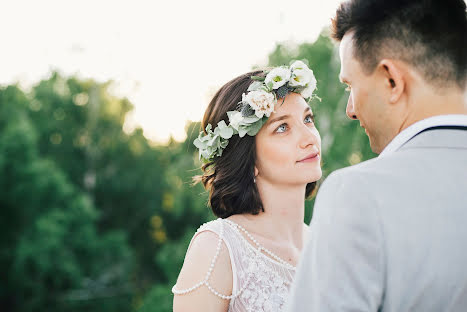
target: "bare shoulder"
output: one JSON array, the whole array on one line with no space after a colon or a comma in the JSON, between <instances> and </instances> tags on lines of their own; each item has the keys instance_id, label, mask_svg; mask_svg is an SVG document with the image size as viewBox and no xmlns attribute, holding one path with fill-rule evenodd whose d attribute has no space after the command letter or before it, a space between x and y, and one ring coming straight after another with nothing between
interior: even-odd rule
<instances>
[{"instance_id":1,"label":"bare shoulder","mask_svg":"<svg viewBox=\"0 0 467 312\"><path fill-rule=\"evenodd\" d=\"M222 241L220 245L219 253L212 267L212 271L209 275L212 261L216 255L218 249L219 237L216 233L207 230L196 234L186 255L183 266L177 280L176 289L181 290L189 289L203 282L209 273L208 283L215 291L223 295L231 295L233 280L229 252L225 243ZM173 308L175 312L192 311L228 311L229 300L223 299L219 296L214 294L205 284L185 294L174 296L174 303Z\"/></svg>"}]
</instances>

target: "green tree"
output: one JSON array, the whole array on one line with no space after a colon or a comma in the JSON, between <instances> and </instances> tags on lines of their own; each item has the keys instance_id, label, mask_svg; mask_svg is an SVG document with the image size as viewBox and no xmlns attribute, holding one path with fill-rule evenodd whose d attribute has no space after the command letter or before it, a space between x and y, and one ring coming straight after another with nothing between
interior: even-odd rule
<instances>
[{"instance_id":1,"label":"green tree","mask_svg":"<svg viewBox=\"0 0 467 312\"><path fill-rule=\"evenodd\" d=\"M197 152L192 143L200 128L199 122L186 124L187 139L183 142L170 141L166 146L155 146L144 137L142 130L124 131L126 115L134 108L129 100L111 95L112 82L101 83L53 73L50 78L40 81L30 92L24 93L16 85L0 88L0 201L3 215L0 221L0 263L6 272L0 288L0 302L6 310L25 311L128 311L132 309L143 311L172 311L171 287L175 282L190 240L199 225L215 218L207 205L208 194L200 184L193 185L192 177L201 173ZM367 137L356 122L345 117L345 107L348 96L338 79L340 65L336 47L324 32L315 42L292 46L278 44L269 57L269 66L284 65L295 59L307 59L317 78L320 102L315 100L312 105L322 140L324 178L330 172L375 156L370 150ZM306 202L306 223L312 216L312 200Z\"/></svg>"},{"instance_id":2,"label":"green tree","mask_svg":"<svg viewBox=\"0 0 467 312\"><path fill-rule=\"evenodd\" d=\"M163 271L158 282L146 295L142 300L141 306L138 311L142 312L159 311L157 312L172 311L172 300L171 289L175 282L182 265L188 245L197 228L203 223L216 218L207 205L208 194L200 184L193 185L193 177L202 173L200 169L201 164L198 159L198 152L192 143L199 133L200 123L189 123L186 127L187 139L181 143L170 141L166 150L171 165L167 169L165 177L170 188L168 192L164 195L165 199L160 216L163 221L167 235L166 239L157 250L155 258L156 265Z\"/></svg>"},{"instance_id":3,"label":"green tree","mask_svg":"<svg viewBox=\"0 0 467 312\"><path fill-rule=\"evenodd\" d=\"M200 173L198 160L191 142L198 133L199 123L187 124L188 139L183 144L173 141L166 146L154 146L144 137L141 129L136 129L130 133L123 131L125 118L133 107L128 100L112 96L109 90L112 82L98 83L92 80L80 80L74 77L66 78L54 72L51 77L38 83L24 99L28 117L33 125L38 157L47 160L57 168L63 176L75 189L83 194L97 212L93 220L97 223L97 232L103 234L111 232L126 233L133 265L130 275L122 282L121 293L132 297L132 305L140 307L142 296L148 287L154 285L168 285L174 282L175 274L182 262L187 243L187 232L191 236L196 226L213 217L206 205L206 195L201 185L192 186L192 176ZM90 294L85 288L73 291L69 296L62 297L77 301L92 310L97 297ZM128 308L128 302L119 305L119 309ZM119 302L120 298L115 297L107 302ZM92 244L91 238L87 243Z\"/></svg>"},{"instance_id":4,"label":"green tree","mask_svg":"<svg viewBox=\"0 0 467 312\"><path fill-rule=\"evenodd\" d=\"M322 137L323 165L324 177L334 170L354 164L374 156L370 149L366 135L359 127L357 122L353 122L345 116L345 108L348 96L338 79L340 65L337 50L325 32L313 43L306 43L296 46L287 46L279 43L269 57L268 66L288 65L292 60L301 59L307 60L314 72L318 82L317 94L323 101L314 100L312 107L316 117L316 123ZM187 139L182 143L171 142L168 146L170 165L166 173L166 179L172 193L168 198L174 198L173 207L164 217L167 222L168 238L156 254L156 262L159 268L163 268L164 278L148 292L139 311L143 312L162 311L172 311L172 296L170 290L175 281L183 262L183 258L191 238L196 229L200 224L213 218L212 213L206 213L206 206L207 194L200 188L193 188L188 184L192 176L200 173L199 168L201 164L197 159L197 153L192 144L199 130L199 124L192 123L187 128ZM309 222L312 214L313 200L306 201L306 210L305 221ZM170 228L176 225L176 231Z\"/></svg>"},{"instance_id":5,"label":"green tree","mask_svg":"<svg viewBox=\"0 0 467 312\"><path fill-rule=\"evenodd\" d=\"M131 266L131 253L123 232L117 231L98 233L96 223L99 214L89 197L73 185L65 174L54 162L40 154L39 149L37 130L30 117L31 101L24 93L15 86L0 89L0 201L3 215L1 219L1 245L0 264L5 271L1 288L1 304L4 309L18 311L71 311L83 307L83 298L94 298L93 305L86 304L88 310L102 311L99 306L107 306L114 311L125 311L125 306L129 307L129 289L124 288L129 277ZM124 295L118 299L113 295L117 294Z\"/></svg>"},{"instance_id":6,"label":"green tree","mask_svg":"<svg viewBox=\"0 0 467 312\"><path fill-rule=\"evenodd\" d=\"M151 146L139 127L130 133L123 131L126 115L134 108L127 99L113 96L109 90L113 82L99 83L92 80L80 80L74 77L66 78L54 72L51 78L40 82L32 91L33 102L36 108L31 116L38 129L41 155L54 161L66 174L75 186L87 194L99 209L100 215L98 221L99 231L121 230L126 233L134 254L136 264L133 279L133 283L137 292L144 292L146 288L154 283L162 273L154 263L153 256L158 247L150 220L157 212L162 210L163 196L167 188L164 177L165 168L169 163L164 148Z\"/></svg>"}]
</instances>

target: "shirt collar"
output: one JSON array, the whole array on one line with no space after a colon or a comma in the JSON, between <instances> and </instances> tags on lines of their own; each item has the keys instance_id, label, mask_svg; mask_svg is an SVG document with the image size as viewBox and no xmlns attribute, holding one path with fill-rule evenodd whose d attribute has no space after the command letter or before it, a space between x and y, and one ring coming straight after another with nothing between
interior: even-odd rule
<instances>
[{"instance_id":1,"label":"shirt collar","mask_svg":"<svg viewBox=\"0 0 467 312\"><path fill-rule=\"evenodd\" d=\"M407 142L413 137L420 132L428 128L436 126L467 126L467 115L459 114L455 114L451 115L441 115L428 118L419 121L413 124L402 131L388 144L380 154L379 157L383 157L388 155L394 152Z\"/></svg>"}]
</instances>

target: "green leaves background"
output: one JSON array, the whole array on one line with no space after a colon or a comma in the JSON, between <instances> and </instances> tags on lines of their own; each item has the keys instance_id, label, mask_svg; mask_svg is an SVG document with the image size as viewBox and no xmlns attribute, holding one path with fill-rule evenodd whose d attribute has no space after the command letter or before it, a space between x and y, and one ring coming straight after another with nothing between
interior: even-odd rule
<instances>
[{"instance_id":1,"label":"green leaves background","mask_svg":"<svg viewBox=\"0 0 467 312\"><path fill-rule=\"evenodd\" d=\"M55 73L26 92L16 85L0 87L0 202L2 214L0 221L0 264L3 270L0 292L0 303L4 311L171 311L172 295L170 291L180 270L188 243L199 225L214 218L206 204L207 194L199 184L193 186L192 177L201 173L197 150L193 143L200 130L200 123L186 124L187 139L183 142L171 141L164 145L156 145L146 139L139 128L130 133L123 132L124 116L134 108L127 99L113 96L109 91L111 84L69 77ZM325 175L336 169L373 157L366 136L357 123L350 120L344 114L348 95L338 80L339 64L337 49L324 32L315 42L292 46L278 44L269 56L269 66L284 65L295 59L307 59L318 81L317 94L323 101L312 100L311 104L322 139L323 153L323 168ZM212 148L226 144L231 134L229 130L220 128ZM306 202L306 223L311 220L313 199L312 199ZM252 120L254 131L262 126L263 119Z\"/></svg>"}]
</instances>

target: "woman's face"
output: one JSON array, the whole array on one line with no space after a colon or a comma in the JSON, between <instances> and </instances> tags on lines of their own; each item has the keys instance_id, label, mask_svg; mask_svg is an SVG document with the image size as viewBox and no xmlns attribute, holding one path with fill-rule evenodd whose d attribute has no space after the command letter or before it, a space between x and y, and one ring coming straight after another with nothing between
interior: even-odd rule
<instances>
[{"instance_id":1,"label":"woman's face","mask_svg":"<svg viewBox=\"0 0 467 312\"><path fill-rule=\"evenodd\" d=\"M270 116L267 122L261 129L256 136L256 159L255 173L257 182L261 180L272 184L295 185L305 185L308 183L316 181L321 178L322 173L320 164L321 152L321 139L318 131L315 126L312 110L301 96L295 93L289 93L282 104L282 99L279 99L274 111Z\"/></svg>"}]
</instances>

